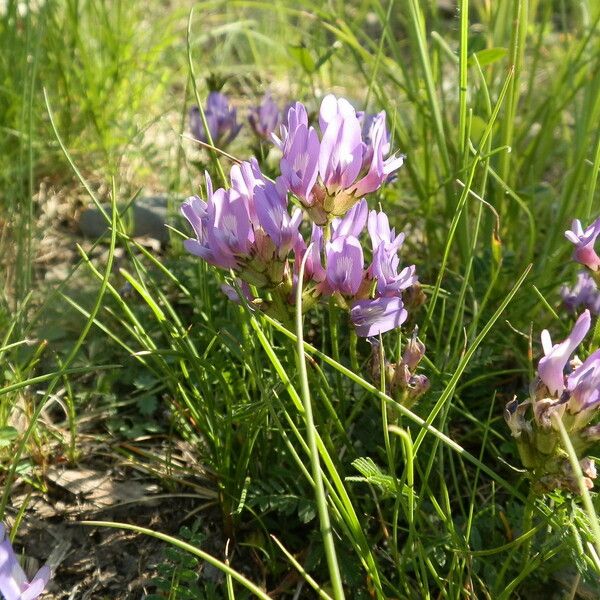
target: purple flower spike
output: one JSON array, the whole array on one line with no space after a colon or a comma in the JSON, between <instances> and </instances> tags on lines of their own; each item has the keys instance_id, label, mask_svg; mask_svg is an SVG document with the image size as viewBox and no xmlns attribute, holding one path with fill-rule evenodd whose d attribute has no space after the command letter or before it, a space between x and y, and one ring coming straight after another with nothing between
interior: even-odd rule
<instances>
[{"instance_id":1,"label":"purple flower spike","mask_svg":"<svg viewBox=\"0 0 600 600\"><path fill-rule=\"evenodd\" d=\"M576 284L571 288L562 285L560 292L565 306L570 312L576 312L579 307L588 308L592 314L600 315L600 292L593 278L585 270L578 274Z\"/></svg>"},{"instance_id":2,"label":"purple flower spike","mask_svg":"<svg viewBox=\"0 0 600 600\"><path fill-rule=\"evenodd\" d=\"M591 325L591 318L590 313L587 309L578 319L570 335L560 344L553 345L548 331L544 330L541 335L541 338L545 356L540 361L538 365L538 375L551 394L560 395L565 388L564 375L563 371L571 356L577 347L582 341L587 333Z\"/></svg>"},{"instance_id":3,"label":"purple flower spike","mask_svg":"<svg viewBox=\"0 0 600 600\"><path fill-rule=\"evenodd\" d=\"M326 254L327 256L326 279L326 291L331 294L337 291L345 295L354 296L357 292L363 279L363 270L364 262L362 246L358 240L352 236L339 237L327 244Z\"/></svg>"},{"instance_id":4,"label":"purple flower spike","mask_svg":"<svg viewBox=\"0 0 600 600\"><path fill-rule=\"evenodd\" d=\"M236 109L230 107L228 98L225 95L218 92L210 92L208 96L204 112L209 131L213 142L217 146L224 147L236 137L241 128L241 124L238 124L236 118ZM195 138L202 142L207 143L208 139L203 124L199 108L195 105L190 111L190 128Z\"/></svg>"},{"instance_id":5,"label":"purple flower spike","mask_svg":"<svg viewBox=\"0 0 600 600\"><path fill-rule=\"evenodd\" d=\"M51 571L48 566L44 566L38 571L30 582L28 581L25 573L19 563L16 555L6 534L4 526L0 523L0 592L5 600L35 600L42 594L51 576Z\"/></svg>"},{"instance_id":6,"label":"purple flower spike","mask_svg":"<svg viewBox=\"0 0 600 600\"><path fill-rule=\"evenodd\" d=\"M573 254L573 260L582 264L593 271L600 271L600 258L594 249L595 242L600 235L600 217L584 231L579 220L573 220L572 225L572 230L565 231L565 237L576 246Z\"/></svg>"},{"instance_id":7,"label":"purple flower spike","mask_svg":"<svg viewBox=\"0 0 600 600\"><path fill-rule=\"evenodd\" d=\"M361 337L369 337L378 335L397 328L405 322L408 316L407 312L404 308L401 298L397 297L383 297L372 300L361 300L354 302L350 312L350 317L353 324L355 326L357 335Z\"/></svg>"},{"instance_id":8,"label":"purple flower spike","mask_svg":"<svg viewBox=\"0 0 600 600\"><path fill-rule=\"evenodd\" d=\"M248 120L252 129L257 136L271 142L273 134L281 122L281 114L277 105L270 95L266 94L263 98L261 104L255 107L251 108Z\"/></svg>"}]
</instances>

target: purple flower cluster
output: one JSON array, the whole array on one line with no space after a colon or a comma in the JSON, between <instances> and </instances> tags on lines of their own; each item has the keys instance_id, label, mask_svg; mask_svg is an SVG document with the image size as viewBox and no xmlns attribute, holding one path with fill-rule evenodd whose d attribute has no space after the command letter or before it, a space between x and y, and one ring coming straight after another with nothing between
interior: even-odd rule
<instances>
[{"instance_id":1,"label":"purple flower cluster","mask_svg":"<svg viewBox=\"0 0 600 600\"><path fill-rule=\"evenodd\" d=\"M324 224L333 216L342 216L361 196L376 191L403 162L402 156L386 157L391 149L386 126L386 114L382 111L373 118L366 133L363 132L363 118L347 100L330 95L323 99L319 114L320 136L309 123L306 108L298 102L289 109L287 125L282 125L280 138L274 138L283 155L281 162L281 172L289 188L297 197L317 224Z\"/></svg>"},{"instance_id":2,"label":"purple flower cluster","mask_svg":"<svg viewBox=\"0 0 600 600\"><path fill-rule=\"evenodd\" d=\"M298 266L308 250L303 288L305 309L324 298L332 298L337 305L348 311L358 336L372 337L399 327L408 317L401 295L418 283L414 265L401 268L399 254L405 234L397 235L384 212L369 209L363 195L377 190L391 173L402 164L402 158L384 158L389 152L390 145L383 111L372 119L367 134L363 134L363 120L346 100L329 95L324 98L319 117L321 138L309 123L306 108L299 102L290 107L277 142L282 152L281 174L274 182L262 174L255 158L231 168L230 187L214 190L210 178L206 174L206 200L191 196L182 206L182 212L194 230L195 237L185 241L185 248L214 266L234 272L244 285L240 288L250 302L280 317L282 304L292 310L293 290L298 283ZM276 106L267 98L254 114L255 127L264 137L276 121ZM367 249L372 261L367 265L362 238L371 240ZM267 291L264 297L258 298L248 285ZM307 217L311 235L306 240L303 234ZM305 210L290 203L293 194ZM234 293L230 287L227 291L230 298Z\"/></svg>"},{"instance_id":3,"label":"purple flower cluster","mask_svg":"<svg viewBox=\"0 0 600 600\"><path fill-rule=\"evenodd\" d=\"M35 575L31 581L28 581L25 573L20 565L17 557L7 536L4 525L0 523L0 592L5 600L35 600L42 594L50 578L51 572L49 566L43 566Z\"/></svg>"},{"instance_id":4,"label":"purple flower cluster","mask_svg":"<svg viewBox=\"0 0 600 600\"><path fill-rule=\"evenodd\" d=\"M505 418L517 442L523 463L528 468L541 470L544 485L548 487L550 483L556 487L561 487L559 472L565 472L567 461L564 452L560 447L560 437L553 419L561 419L577 450L584 450L593 441L600 439L600 427L589 424L600 407L600 349L592 353L583 362L577 357L571 358L586 336L591 326L591 314L586 309L578 319L570 335L561 343L553 344L549 332L545 329L541 335L544 355L538 363L537 376L531 385L530 398L519 405L516 399L506 405ZM564 480L564 488L573 489L568 480ZM525 419L530 407L532 420ZM593 486L590 480L587 485Z\"/></svg>"},{"instance_id":5,"label":"purple flower cluster","mask_svg":"<svg viewBox=\"0 0 600 600\"><path fill-rule=\"evenodd\" d=\"M234 139L238 134L242 125L237 123L237 114L235 108L230 107L229 100L225 95L218 92L210 92L208 96L204 114L212 142L217 146L224 147ZM190 109L190 126L193 136L198 140L207 144L208 138L202 120L200 110L196 105Z\"/></svg>"},{"instance_id":6,"label":"purple flower cluster","mask_svg":"<svg viewBox=\"0 0 600 600\"><path fill-rule=\"evenodd\" d=\"M182 212L194 230L196 238L184 241L185 249L218 268L235 270L246 282L260 287L277 285L290 278L288 255L293 250L298 250L303 242L298 229L302 218L301 210L297 208L289 214L286 190L279 185L268 180L261 174L256 160L232 166L231 175L231 185L228 189L220 188L214 191L210 177L206 173L207 201L195 196L189 198L181 207Z\"/></svg>"}]
</instances>

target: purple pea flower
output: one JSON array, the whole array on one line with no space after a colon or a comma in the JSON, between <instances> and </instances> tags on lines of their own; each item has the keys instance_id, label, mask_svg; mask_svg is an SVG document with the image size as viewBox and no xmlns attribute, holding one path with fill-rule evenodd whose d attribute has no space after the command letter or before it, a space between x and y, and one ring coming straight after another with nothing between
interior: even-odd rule
<instances>
[{"instance_id":1,"label":"purple pea flower","mask_svg":"<svg viewBox=\"0 0 600 600\"><path fill-rule=\"evenodd\" d=\"M584 230L583 229L580 221L576 219L572 221L572 230L565 231L565 237L576 246L573 254L573 260L582 264L593 271L600 271L600 258L594 249L595 242L600 234L600 217L597 220Z\"/></svg>"},{"instance_id":2,"label":"purple pea flower","mask_svg":"<svg viewBox=\"0 0 600 600\"><path fill-rule=\"evenodd\" d=\"M318 162L320 143L316 132L313 127L309 127L301 121L283 143L283 156L280 162L281 173L291 191L302 201L305 206L310 208L314 204L313 189L317 180L318 170ZM291 114L289 120L293 121ZM291 113L295 109L289 109Z\"/></svg>"},{"instance_id":3,"label":"purple pea flower","mask_svg":"<svg viewBox=\"0 0 600 600\"><path fill-rule=\"evenodd\" d=\"M376 336L396 328L406 321L408 314L404 307L400 297L382 297L371 300L359 300L354 302L350 311L350 317L351 321L355 327L357 335L361 337L369 337Z\"/></svg>"},{"instance_id":4,"label":"purple pea flower","mask_svg":"<svg viewBox=\"0 0 600 600\"><path fill-rule=\"evenodd\" d=\"M29 582L24 571L20 565L17 557L7 536L4 525L0 524L0 592L5 600L35 600L42 594L51 576L51 569L46 565L39 569L31 581Z\"/></svg>"},{"instance_id":5,"label":"purple pea flower","mask_svg":"<svg viewBox=\"0 0 600 600\"><path fill-rule=\"evenodd\" d=\"M225 269L239 269L237 255L248 254L250 245L253 240L248 211L243 198L233 187L227 190L219 189L213 193L207 183L208 201L205 202L196 196L187 199L181 207L181 212L185 216L192 226L197 238L183 241L187 251L202 258L212 265Z\"/></svg>"},{"instance_id":6,"label":"purple pea flower","mask_svg":"<svg viewBox=\"0 0 600 600\"><path fill-rule=\"evenodd\" d=\"M336 100L333 95L328 95L323 100L320 112L320 127L323 135L319 152L319 173L328 195L332 196L351 187L358 176L362 167L363 147L361 131L361 127L354 110L347 100L343 99Z\"/></svg>"},{"instance_id":7,"label":"purple pea flower","mask_svg":"<svg viewBox=\"0 0 600 600\"><path fill-rule=\"evenodd\" d=\"M248 120L252 129L257 136L266 140L272 140L272 135L280 124L281 120L281 114L276 103L269 94L266 94L259 105L251 108Z\"/></svg>"},{"instance_id":8,"label":"purple pea flower","mask_svg":"<svg viewBox=\"0 0 600 600\"><path fill-rule=\"evenodd\" d=\"M407 266L399 272L399 262L398 251L405 238L403 233L396 236L394 228L390 228L387 215L382 211L378 212L373 210L369 213L368 222L368 229L373 247L373 260L368 272L370 277L377 280L377 293L381 296L393 296L417 283L418 279L415 273L415 265Z\"/></svg>"},{"instance_id":9,"label":"purple pea flower","mask_svg":"<svg viewBox=\"0 0 600 600\"><path fill-rule=\"evenodd\" d=\"M326 275L326 271L323 266L321 256L323 245L323 233L322 228L313 223L310 242L311 242L310 253L307 259L305 267L305 275L307 279L311 279L318 283L322 283L325 279ZM296 261L295 266L299 269L306 247L303 241L297 246L296 253Z\"/></svg>"},{"instance_id":10,"label":"purple pea flower","mask_svg":"<svg viewBox=\"0 0 600 600\"><path fill-rule=\"evenodd\" d=\"M237 304L242 304L236 288L231 285L227 284L221 284L221 290L228 298L228 299ZM236 282L241 292L251 308L252 308L252 301L255 299L247 282L238 279Z\"/></svg>"},{"instance_id":11,"label":"purple pea flower","mask_svg":"<svg viewBox=\"0 0 600 600\"><path fill-rule=\"evenodd\" d=\"M578 319L571 333L564 341L559 344L553 345L548 330L544 330L541 335L541 340L545 355L540 361L538 365L538 374L541 380L546 386L551 394L556 395L560 395L565 388L565 384L564 369L573 353L577 347L582 341L587 333L591 325L591 318L590 313L587 309Z\"/></svg>"},{"instance_id":12,"label":"purple pea flower","mask_svg":"<svg viewBox=\"0 0 600 600\"><path fill-rule=\"evenodd\" d=\"M230 107L228 97L218 92L210 92L208 96L204 112L209 131L213 142L217 146L224 147L232 141L238 134L241 128L241 124L238 124L236 118L236 109ZM199 108L195 106L190 109L190 126L193 136L198 140L205 143L209 142L205 131Z\"/></svg>"},{"instance_id":13,"label":"purple pea flower","mask_svg":"<svg viewBox=\"0 0 600 600\"><path fill-rule=\"evenodd\" d=\"M577 281L573 287L562 286L560 292L565 306L569 311L574 312L580 307L588 308L592 314L600 315L600 292L595 281L586 271L581 271L577 277Z\"/></svg>"},{"instance_id":14,"label":"purple pea flower","mask_svg":"<svg viewBox=\"0 0 600 600\"><path fill-rule=\"evenodd\" d=\"M284 258L299 241L299 226L302 220L302 212L300 208L294 209L290 217L287 208L287 199L284 188L279 185L266 181L263 186L257 186L254 191L255 205L258 221L277 249L281 258Z\"/></svg>"},{"instance_id":15,"label":"purple pea flower","mask_svg":"<svg viewBox=\"0 0 600 600\"><path fill-rule=\"evenodd\" d=\"M369 134L370 142L367 147L371 153L371 158L367 173L362 179L358 181L352 194L360 196L377 190L388 178L393 173L401 167L404 159L403 156L393 156L387 159L383 157L389 153L390 147L385 120L385 112L381 111L375 119L371 127Z\"/></svg>"},{"instance_id":16,"label":"purple pea flower","mask_svg":"<svg viewBox=\"0 0 600 600\"><path fill-rule=\"evenodd\" d=\"M323 286L323 292L328 295L337 292L349 296L354 296L358 291L363 280L364 270L364 260L362 247L358 239L351 235L338 237L326 245L326 279Z\"/></svg>"},{"instance_id":17,"label":"purple pea flower","mask_svg":"<svg viewBox=\"0 0 600 600\"><path fill-rule=\"evenodd\" d=\"M588 411L598 406L600 402L600 349L593 353L567 377L567 389L570 395L568 406L570 412L576 414L584 411Z\"/></svg>"}]
</instances>

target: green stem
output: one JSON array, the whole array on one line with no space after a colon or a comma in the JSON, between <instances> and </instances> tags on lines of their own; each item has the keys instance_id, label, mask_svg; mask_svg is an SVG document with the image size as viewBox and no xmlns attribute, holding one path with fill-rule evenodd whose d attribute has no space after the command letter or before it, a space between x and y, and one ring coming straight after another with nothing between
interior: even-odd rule
<instances>
[{"instance_id":1,"label":"green stem","mask_svg":"<svg viewBox=\"0 0 600 600\"><path fill-rule=\"evenodd\" d=\"M299 272L296 294L296 325L297 347L296 357L300 383L300 390L303 403L307 434L307 443L309 451L312 475L314 483L314 489L324 547L335 600L340 600L345 597L343 589L328 510L315 432L316 432L312 408L304 350L302 308L302 284L306 261L310 252L310 247L304 255Z\"/></svg>"},{"instance_id":2,"label":"green stem","mask_svg":"<svg viewBox=\"0 0 600 600\"><path fill-rule=\"evenodd\" d=\"M526 534L532 529L533 521L533 515L535 504L535 494L532 487L529 492L523 516L522 534ZM525 540L523 547L523 564L527 564L529 562L530 556L532 537L530 537Z\"/></svg>"},{"instance_id":3,"label":"green stem","mask_svg":"<svg viewBox=\"0 0 600 600\"><path fill-rule=\"evenodd\" d=\"M561 419L557 414L553 414L552 419L553 423L560 433L564 447L568 455L569 460L579 486L580 492L589 521L595 550L598 557L600 557L600 523L597 516L590 493L584 482L584 476L577 455L570 438ZM600 565L596 561L597 569Z\"/></svg>"}]
</instances>

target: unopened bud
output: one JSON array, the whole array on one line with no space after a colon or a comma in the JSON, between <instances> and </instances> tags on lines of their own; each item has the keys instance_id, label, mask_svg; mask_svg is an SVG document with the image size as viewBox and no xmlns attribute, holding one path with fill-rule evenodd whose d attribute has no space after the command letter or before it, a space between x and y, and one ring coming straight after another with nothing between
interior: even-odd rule
<instances>
[{"instance_id":1,"label":"unopened bud","mask_svg":"<svg viewBox=\"0 0 600 600\"><path fill-rule=\"evenodd\" d=\"M425 346L417 337L417 330L415 327L415 332L406 345L402 359L402 362L407 366L410 371L413 371L422 359L425 353Z\"/></svg>"},{"instance_id":2,"label":"unopened bud","mask_svg":"<svg viewBox=\"0 0 600 600\"><path fill-rule=\"evenodd\" d=\"M410 378L408 385L409 395L415 400L418 398L428 390L430 386L430 382L426 376L421 374L422 375L415 375Z\"/></svg>"},{"instance_id":3,"label":"unopened bud","mask_svg":"<svg viewBox=\"0 0 600 600\"><path fill-rule=\"evenodd\" d=\"M511 431L513 437L519 439L523 433L531 433L532 429L530 423L526 420L524 416L527 410L529 404L528 400L520 405L515 397L505 405L504 417Z\"/></svg>"}]
</instances>

